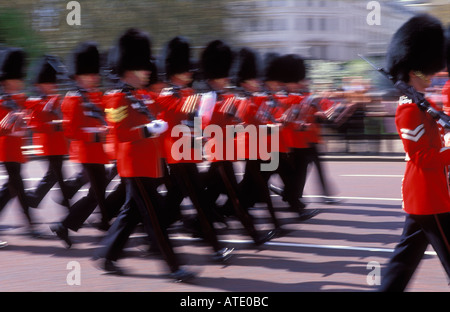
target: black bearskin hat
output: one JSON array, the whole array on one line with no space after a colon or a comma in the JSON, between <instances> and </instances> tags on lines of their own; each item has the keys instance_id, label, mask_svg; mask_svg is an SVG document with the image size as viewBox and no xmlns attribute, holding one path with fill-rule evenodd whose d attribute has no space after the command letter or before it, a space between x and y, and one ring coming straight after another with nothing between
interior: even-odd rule
<instances>
[{"instance_id":1,"label":"black bearskin hat","mask_svg":"<svg viewBox=\"0 0 450 312\"><path fill-rule=\"evenodd\" d=\"M304 79L306 75L306 70L305 65L303 59L299 55L293 54L288 54L282 56L279 61L282 75L281 76L280 81L286 83L293 83L298 82Z\"/></svg>"},{"instance_id":2,"label":"black bearskin hat","mask_svg":"<svg viewBox=\"0 0 450 312\"><path fill-rule=\"evenodd\" d=\"M410 70L419 71L426 75L434 74L445 67L444 46L444 32L440 21L434 17L427 14L420 14L411 18L399 28L393 36L389 45L387 55L387 64L386 68L388 72L396 80L409 81L409 74Z\"/></svg>"},{"instance_id":3,"label":"black bearskin hat","mask_svg":"<svg viewBox=\"0 0 450 312\"><path fill-rule=\"evenodd\" d=\"M26 61L26 54L22 49L18 48L8 48L3 50L0 57L0 80L15 79L23 79L25 76L24 69Z\"/></svg>"},{"instance_id":4,"label":"black bearskin hat","mask_svg":"<svg viewBox=\"0 0 450 312\"><path fill-rule=\"evenodd\" d=\"M229 77L229 75L233 60L234 57L231 48L221 40L214 40L207 45L201 56L201 65L205 79L216 79Z\"/></svg>"},{"instance_id":5,"label":"black bearskin hat","mask_svg":"<svg viewBox=\"0 0 450 312\"><path fill-rule=\"evenodd\" d=\"M121 77L125 71L144 70L151 70L151 41L147 33L135 28L129 28L118 40L114 63L115 71Z\"/></svg>"},{"instance_id":6,"label":"black bearskin hat","mask_svg":"<svg viewBox=\"0 0 450 312\"><path fill-rule=\"evenodd\" d=\"M91 74L98 74L100 71L100 57L96 42L88 42L90 41L81 43L73 52L71 64L70 75L72 77L76 75Z\"/></svg>"},{"instance_id":7,"label":"black bearskin hat","mask_svg":"<svg viewBox=\"0 0 450 312\"><path fill-rule=\"evenodd\" d=\"M450 77L450 27L449 25L445 32L445 38L446 42L445 46L446 52L446 61L447 71Z\"/></svg>"},{"instance_id":8,"label":"black bearskin hat","mask_svg":"<svg viewBox=\"0 0 450 312\"><path fill-rule=\"evenodd\" d=\"M190 45L187 39L183 37L177 36L168 42L166 47L165 60L165 68L166 74L168 78L176 74L187 72L191 70L190 51Z\"/></svg>"},{"instance_id":9,"label":"black bearskin hat","mask_svg":"<svg viewBox=\"0 0 450 312\"><path fill-rule=\"evenodd\" d=\"M264 76L265 81L281 81L282 79L283 74L283 70L281 66L281 62L282 60L280 55L276 53L268 53L265 55L265 59L264 61L265 65Z\"/></svg>"},{"instance_id":10,"label":"black bearskin hat","mask_svg":"<svg viewBox=\"0 0 450 312\"><path fill-rule=\"evenodd\" d=\"M33 82L37 84L42 83L57 83L57 75L60 74L66 73L66 69L64 65L56 56L48 55L44 55L44 56L38 65L36 71L36 76Z\"/></svg>"},{"instance_id":11,"label":"black bearskin hat","mask_svg":"<svg viewBox=\"0 0 450 312\"><path fill-rule=\"evenodd\" d=\"M258 79L260 74L259 70L260 62L258 56L255 51L248 48L242 48L239 52L238 59L239 63L238 66L239 66L237 74L237 82L240 83L250 79Z\"/></svg>"}]
</instances>

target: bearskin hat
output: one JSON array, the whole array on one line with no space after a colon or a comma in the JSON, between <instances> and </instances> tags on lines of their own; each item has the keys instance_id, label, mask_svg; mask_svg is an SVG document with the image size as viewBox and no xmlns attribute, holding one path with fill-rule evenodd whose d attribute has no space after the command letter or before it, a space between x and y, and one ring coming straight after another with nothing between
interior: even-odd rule
<instances>
[{"instance_id":1,"label":"bearskin hat","mask_svg":"<svg viewBox=\"0 0 450 312\"><path fill-rule=\"evenodd\" d=\"M3 50L0 56L0 80L15 79L23 79L25 76L24 70L26 61L26 54L22 49L18 48L7 48Z\"/></svg>"},{"instance_id":2,"label":"bearskin hat","mask_svg":"<svg viewBox=\"0 0 450 312\"><path fill-rule=\"evenodd\" d=\"M44 55L44 56L39 63L36 69L36 76L33 82L37 84L42 83L57 83L57 75L66 73L66 69L63 63L56 56L48 55Z\"/></svg>"},{"instance_id":3,"label":"bearskin hat","mask_svg":"<svg viewBox=\"0 0 450 312\"><path fill-rule=\"evenodd\" d=\"M280 79L281 82L286 83L291 83L298 82L304 79L306 75L306 68L304 63L303 58L298 55L294 54L289 54L281 56L279 61L281 69L282 74Z\"/></svg>"},{"instance_id":4,"label":"bearskin hat","mask_svg":"<svg viewBox=\"0 0 450 312\"><path fill-rule=\"evenodd\" d=\"M190 51L190 45L187 39L183 37L177 36L168 42L165 53L165 68L166 74L168 78L176 74L187 72L191 70Z\"/></svg>"},{"instance_id":5,"label":"bearskin hat","mask_svg":"<svg viewBox=\"0 0 450 312\"><path fill-rule=\"evenodd\" d=\"M281 65L282 60L280 55L276 53L268 53L265 55L265 59L264 61L265 65L264 74L264 80L267 81L280 81L282 80L283 72Z\"/></svg>"},{"instance_id":6,"label":"bearskin hat","mask_svg":"<svg viewBox=\"0 0 450 312\"><path fill-rule=\"evenodd\" d=\"M450 77L450 27L449 25L445 32L445 38L446 44L445 42L446 56L446 61L447 71Z\"/></svg>"},{"instance_id":7,"label":"bearskin hat","mask_svg":"<svg viewBox=\"0 0 450 312\"><path fill-rule=\"evenodd\" d=\"M425 14L420 14L411 18L398 29L393 36L389 45L386 58L387 63L386 68L388 72L396 80L409 81L409 74L410 70L419 71L427 75L433 74L439 71L445 67L444 46L445 42L444 37L444 32L440 21L431 15Z\"/></svg>"},{"instance_id":8,"label":"bearskin hat","mask_svg":"<svg viewBox=\"0 0 450 312\"><path fill-rule=\"evenodd\" d=\"M201 65L204 77L204 78L209 79L213 79L224 78L229 77L230 70L233 62L234 57L233 52L227 44L220 40L215 40L210 42L204 50L201 56Z\"/></svg>"},{"instance_id":9,"label":"bearskin hat","mask_svg":"<svg viewBox=\"0 0 450 312\"><path fill-rule=\"evenodd\" d=\"M76 75L91 74L98 74L100 71L100 57L96 42L87 41L80 44L78 46L75 50L72 55L72 59L70 63L70 76L72 77Z\"/></svg>"},{"instance_id":10,"label":"bearskin hat","mask_svg":"<svg viewBox=\"0 0 450 312\"><path fill-rule=\"evenodd\" d=\"M247 80L259 78L260 74L259 68L260 66L260 62L258 56L256 52L249 48L243 48L239 51L238 58L238 63L237 82L240 83Z\"/></svg>"},{"instance_id":11,"label":"bearskin hat","mask_svg":"<svg viewBox=\"0 0 450 312\"><path fill-rule=\"evenodd\" d=\"M117 44L117 48L114 54L115 59L113 63L114 65L114 71L121 77L125 71L142 70L151 70L151 40L147 33L135 28L130 28L120 37Z\"/></svg>"}]
</instances>

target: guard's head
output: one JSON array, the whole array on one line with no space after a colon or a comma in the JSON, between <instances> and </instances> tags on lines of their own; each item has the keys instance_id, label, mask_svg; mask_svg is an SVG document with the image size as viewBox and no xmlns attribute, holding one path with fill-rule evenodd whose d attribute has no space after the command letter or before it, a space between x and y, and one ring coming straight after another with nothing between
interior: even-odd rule
<instances>
[{"instance_id":1,"label":"guard's head","mask_svg":"<svg viewBox=\"0 0 450 312\"><path fill-rule=\"evenodd\" d=\"M389 45L386 58L387 64L386 68L388 72L396 80L401 80L405 82L409 82L411 73L423 78L434 74L441 70L445 67L444 47L445 43L444 36L444 32L440 21L431 15L425 14L420 14L411 18L398 29L393 36Z\"/></svg>"},{"instance_id":2,"label":"guard's head","mask_svg":"<svg viewBox=\"0 0 450 312\"><path fill-rule=\"evenodd\" d=\"M204 76L207 79L217 79L228 78L229 76L233 60L233 53L231 49L227 44L220 40L215 40L210 42L204 50L201 56L201 65Z\"/></svg>"},{"instance_id":3,"label":"guard's head","mask_svg":"<svg viewBox=\"0 0 450 312\"><path fill-rule=\"evenodd\" d=\"M121 78L126 71L151 71L151 42L147 33L135 28L129 28L118 40L114 64L117 73Z\"/></svg>"},{"instance_id":4,"label":"guard's head","mask_svg":"<svg viewBox=\"0 0 450 312\"><path fill-rule=\"evenodd\" d=\"M239 51L238 58L238 63L237 80L237 84L240 85L250 81L255 81L261 78L260 75L260 61L257 53L249 48L243 48Z\"/></svg>"},{"instance_id":5,"label":"guard's head","mask_svg":"<svg viewBox=\"0 0 450 312\"><path fill-rule=\"evenodd\" d=\"M192 69L190 50L190 44L188 40L183 37L177 36L169 41L166 46L165 51L165 66L166 78L170 79L175 76L186 75L192 77L191 69Z\"/></svg>"},{"instance_id":6,"label":"guard's head","mask_svg":"<svg viewBox=\"0 0 450 312\"><path fill-rule=\"evenodd\" d=\"M26 76L24 71L26 62L26 54L22 49L18 48L6 48L0 52L0 81L9 80L21 80Z\"/></svg>"}]
</instances>

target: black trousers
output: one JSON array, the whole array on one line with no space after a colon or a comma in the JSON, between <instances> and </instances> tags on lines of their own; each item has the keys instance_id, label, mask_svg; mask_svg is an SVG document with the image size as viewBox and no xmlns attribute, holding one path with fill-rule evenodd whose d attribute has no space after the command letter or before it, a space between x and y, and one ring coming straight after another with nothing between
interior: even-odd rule
<instances>
[{"instance_id":1,"label":"black trousers","mask_svg":"<svg viewBox=\"0 0 450 312\"><path fill-rule=\"evenodd\" d=\"M0 213L9 201L11 199L17 196L20 204L25 215L27 221L31 226L32 220L29 211L29 206L27 198L25 193L23 180L21 174L21 163L17 162L3 162L4 166L8 174L8 181L1 187L0 192Z\"/></svg>"},{"instance_id":2,"label":"black trousers","mask_svg":"<svg viewBox=\"0 0 450 312\"><path fill-rule=\"evenodd\" d=\"M103 222L108 222L108 216L105 198L105 193L107 182L105 167L103 164L83 164L83 168L89 179L90 185L89 193L91 193L77 201L71 208L66 218L62 221L62 225L74 231L78 231L86 220L93 212L98 205L101 213Z\"/></svg>"},{"instance_id":3,"label":"black trousers","mask_svg":"<svg viewBox=\"0 0 450 312\"><path fill-rule=\"evenodd\" d=\"M379 291L390 292L399 292L404 291L417 268L429 244L434 248L449 278L450 278L450 213L442 213L444 214L426 215L407 215L405 221L403 232L400 241L395 248L394 253L382 277Z\"/></svg>"},{"instance_id":4,"label":"black trousers","mask_svg":"<svg viewBox=\"0 0 450 312\"><path fill-rule=\"evenodd\" d=\"M163 200L156 190L160 182L156 179L140 177L134 178L123 178L126 189L126 200L124 206L101 243L102 247L95 253L94 258L101 258L116 261L120 256L126 243L136 227L138 223L142 222L151 242L156 242L169 267L172 272L176 271L180 265L167 234L166 229L161 226L160 219L163 207Z\"/></svg>"},{"instance_id":5,"label":"black trousers","mask_svg":"<svg viewBox=\"0 0 450 312\"><path fill-rule=\"evenodd\" d=\"M218 240L216 232L213 225L215 218L213 208L213 201L210 201L210 197L206 196L204 183L201 177L196 163L178 163L174 164L169 164L169 172L171 185L168 189L166 206L170 215L166 215L165 225L170 225L174 219L181 216L180 205L184 197L188 196L197 212L197 220L206 241L212 246L214 251L218 251L222 248Z\"/></svg>"},{"instance_id":6,"label":"black trousers","mask_svg":"<svg viewBox=\"0 0 450 312\"><path fill-rule=\"evenodd\" d=\"M316 143L312 143L310 148L308 148L307 155L307 160L308 164L313 163L316 167L319 178L320 183L322 190L324 196L329 196L331 195L327 180L323 168L318 149L318 144Z\"/></svg>"},{"instance_id":7,"label":"black trousers","mask_svg":"<svg viewBox=\"0 0 450 312\"><path fill-rule=\"evenodd\" d=\"M51 155L46 157L48 161L48 168L45 174L38 184L36 188L33 192L26 192L29 199L30 206L34 207L38 207L42 200L54 185L58 182L60 188L64 199L67 204L70 198L71 198L69 189L66 185L63 175L62 171L63 161L64 155Z\"/></svg>"},{"instance_id":8,"label":"black trousers","mask_svg":"<svg viewBox=\"0 0 450 312\"><path fill-rule=\"evenodd\" d=\"M258 202L262 202L266 203L275 228L279 228L281 225L277 218L276 218L274 209L270 195L270 191L268 186L268 182L272 172L261 172L261 165L263 161L259 159L247 160L245 167L244 176L239 185L239 191L241 195L241 206L247 211Z\"/></svg>"}]
</instances>

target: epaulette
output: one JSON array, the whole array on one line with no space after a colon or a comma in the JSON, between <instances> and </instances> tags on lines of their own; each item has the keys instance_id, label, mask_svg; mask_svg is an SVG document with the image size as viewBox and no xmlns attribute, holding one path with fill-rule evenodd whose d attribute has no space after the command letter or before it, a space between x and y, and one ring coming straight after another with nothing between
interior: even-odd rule
<instances>
[{"instance_id":1,"label":"epaulette","mask_svg":"<svg viewBox=\"0 0 450 312\"><path fill-rule=\"evenodd\" d=\"M257 97L262 97L267 96L267 93L263 92L254 92L252 95L252 96Z\"/></svg>"},{"instance_id":2,"label":"epaulette","mask_svg":"<svg viewBox=\"0 0 450 312\"><path fill-rule=\"evenodd\" d=\"M169 96L174 94L174 91L172 87L166 87L168 88L163 88L160 92L160 96Z\"/></svg>"},{"instance_id":3,"label":"epaulette","mask_svg":"<svg viewBox=\"0 0 450 312\"><path fill-rule=\"evenodd\" d=\"M27 101L39 101L43 99L43 97L39 96L31 96L27 98Z\"/></svg>"},{"instance_id":4,"label":"epaulette","mask_svg":"<svg viewBox=\"0 0 450 312\"><path fill-rule=\"evenodd\" d=\"M122 89L112 89L107 91L106 90L105 95L115 94L118 93L122 93Z\"/></svg>"},{"instance_id":5,"label":"epaulette","mask_svg":"<svg viewBox=\"0 0 450 312\"><path fill-rule=\"evenodd\" d=\"M81 93L77 90L70 90L72 91L68 91L66 94L67 97L70 97L81 96Z\"/></svg>"},{"instance_id":6,"label":"epaulette","mask_svg":"<svg viewBox=\"0 0 450 312\"><path fill-rule=\"evenodd\" d=\"M406 96L401 96L399 99L399 105L407 104L411 104L414 102Z\"/></svg>"}]
</instances>

